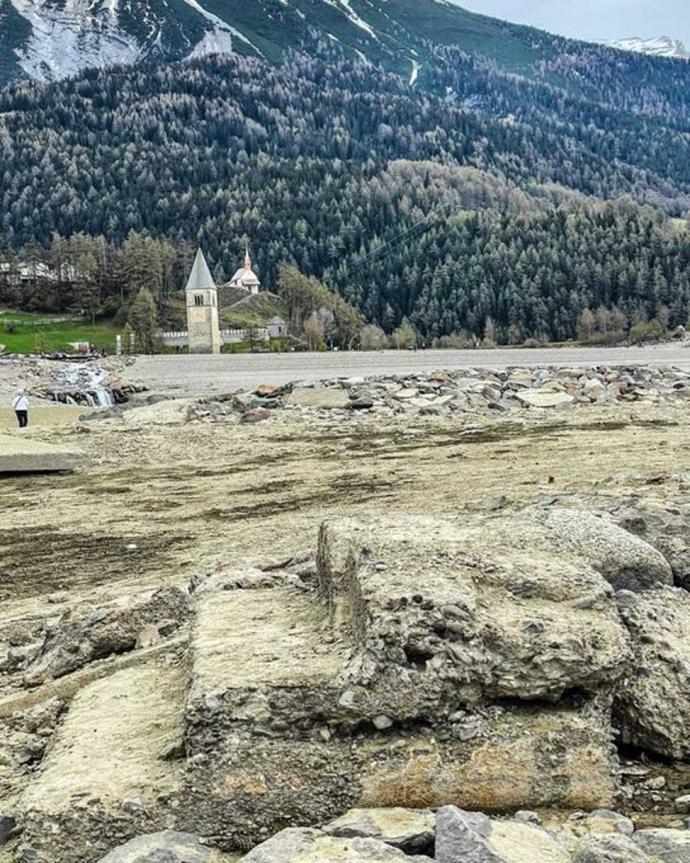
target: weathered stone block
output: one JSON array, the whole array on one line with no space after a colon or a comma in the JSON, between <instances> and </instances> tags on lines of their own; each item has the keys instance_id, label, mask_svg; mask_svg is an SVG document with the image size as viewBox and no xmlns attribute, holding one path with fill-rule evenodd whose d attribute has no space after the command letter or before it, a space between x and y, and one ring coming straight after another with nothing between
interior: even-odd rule
<instances>
[{"instance_id":1,"label":"weathered stone block","mask_svg":"<svg viewBox=\"0 0 690 863\"><path fill-rule=\"evenodd\" d=\"M687 735L690 724L690 595L685 589L664 587L634 596L628 596L625 603L621 603L621 613L631 633L634 656L630 674L621 683L617 690L616 711L624 741L673 759L690 759L690 740Z\"/></svg>"},{"instance_id":2,"label":"weathered stone block","mask_svg":"<svg viewBox=\"0 0 690 863\"><path fill-rule=\"evenodd\" d=\"M232 730L251 728L254 733L280 733L289 736L307 732L320 717L335 718L342 689L339 678L347 646L334 638L326 610L311 597L293 586L209 592L199 597L192 642L192 679L187 703L188 743L192 752L206 749L215 741L223 741Z\"/></svg>"},{"instance_id":3,"label":"weathered stone block","mask_svg":"<svg viewBox=\"0 0 690 863\"><path fill-rule=\"evenodd\" d=\"M593 691L612 685L624 670L629 654L627 634L619 621L610 585L584 561L520 543L520 522L512 521L508 529L497 519L461 526L455 520L403 515L376 519L328 519L320 532L318 564L321 595L328 604L334 629L352 639L359 649L343 674L347 687L342 704L361 717L385 715L397 720L417 718L436 721L460 708L500 698L555 700L572 688Z\"/></svg>"},{"instance_id":4,"label":"weathered stone block","mask_svg":"<svg viewBox=\"0 0 690 863\"><path fill-rule=\"evenodd\" d=\"M351 737L331 736L324 725L310 740L260 738L245 732L190 760L184 785L189 819L184 828L202 834L214 829L228 849L245 848L293 824L323 824L351 808L406 807L420 809L451 804L493 811L549 807L588 809L611 805L617 787L616 764L611 745L608 706L589 702L579 709L533 706L506 708L494 707L472 715L473 733L470 741L454 737L454 727L444 726L377 734L368 731Z\"/></svg>"}]
</instances>

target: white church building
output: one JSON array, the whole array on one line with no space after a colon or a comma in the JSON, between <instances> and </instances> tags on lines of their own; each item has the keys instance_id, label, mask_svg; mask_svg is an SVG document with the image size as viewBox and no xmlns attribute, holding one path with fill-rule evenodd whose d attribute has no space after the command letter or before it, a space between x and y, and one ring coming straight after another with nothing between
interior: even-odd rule
<instances>
[{"instance_id":1,"label":"white church building","mask_svg":"<svg viewBox=\"0 0 690 863\"><path fill-rule=\"evenodd\" d=\"M251 258L248 249L245 252L244 264L241 268L237 270L227 284L230 288L236 288L247 291L251 295L259 294L260 288L260 283L259 279L252 268Z\"/></svg>"}]
</instances>

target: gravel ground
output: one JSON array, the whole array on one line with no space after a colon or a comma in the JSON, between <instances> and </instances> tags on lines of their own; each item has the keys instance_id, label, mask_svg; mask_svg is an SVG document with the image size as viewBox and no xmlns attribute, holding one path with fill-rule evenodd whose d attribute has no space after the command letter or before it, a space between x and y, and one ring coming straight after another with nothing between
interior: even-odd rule
<instances>
[{"instance_id":1,"label":"gravel ground","mask_svg":"<svg viewBox=\"0 0 690 863\"><path fill-rule=\"evenodd\" d=\"M408 351L232 355L166 355L138 357L123 377L131 381L141 382L152 390L169 392L184 396L203 396L266 383L282 384L297 380L320 380L337 377L355 377L388 374L403 374L445 368L527 366L550 365L562 366L617 365L639 364L648 365L674 365L690 370L690 342L637 348L506 349L453 351L448 350Z\"/></svg>"}]
</instances>

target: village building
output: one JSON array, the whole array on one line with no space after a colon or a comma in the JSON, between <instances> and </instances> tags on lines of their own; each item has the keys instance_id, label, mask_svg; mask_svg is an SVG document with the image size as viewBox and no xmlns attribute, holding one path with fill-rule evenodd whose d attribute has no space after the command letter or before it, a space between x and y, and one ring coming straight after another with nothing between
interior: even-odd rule
<instances>
[{"instance_id":1,"label":"village building","mask_svg":"<svg viewBox=\"0 0 690 863\"><path fill-rule=\"evenodd\" d=\"M272 318L267 322L266 326L270 338L274 339L285 338L288 334L288 330L286 322L280 317L277 316Z\"/></svg>"}]
</instances>

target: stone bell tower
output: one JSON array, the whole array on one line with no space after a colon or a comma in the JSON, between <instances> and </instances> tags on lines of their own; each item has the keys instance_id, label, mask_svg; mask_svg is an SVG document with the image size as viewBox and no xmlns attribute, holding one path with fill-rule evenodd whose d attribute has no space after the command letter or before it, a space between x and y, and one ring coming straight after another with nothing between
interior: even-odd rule
<instances>
[{"instance_id":1,"label":"stone bell tower","mask_svg":"<svg viewBox=\"0 0 690 863\"><path fill-rule=\"evenodd\" d=\"M199 248L196 255L186 288L188 343L190 353L220 353L221 345L218 308L217 289L201 248Z\"/></svg>"}]
</instances>

